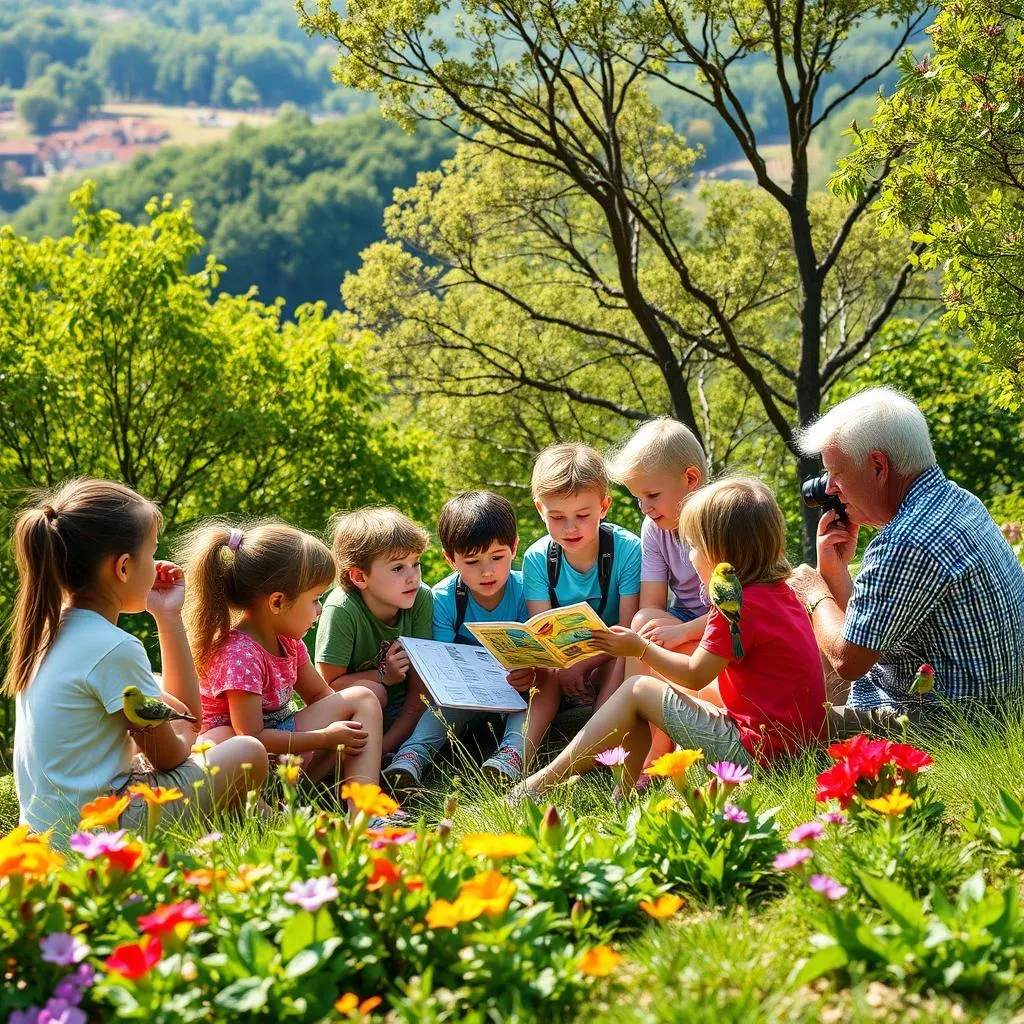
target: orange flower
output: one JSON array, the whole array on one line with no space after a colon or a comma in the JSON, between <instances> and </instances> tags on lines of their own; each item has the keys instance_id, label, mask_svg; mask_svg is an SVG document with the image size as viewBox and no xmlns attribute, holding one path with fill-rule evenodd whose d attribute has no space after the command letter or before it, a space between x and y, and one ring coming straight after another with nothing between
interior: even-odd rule
<instances>
[{"instance_id":1,"label":"orange flower","mask_svg":"<svg viewBox=\"0 0 1024 1024\"><path fill-rule=\"evenodd\" d=\"M683 905L684 901L678 896L666 893L661 895L654 901L641 901L639 906L654 919L664 919L673 916Z\"/></svg>"},{"instance_id":2,"label":"orange flower","mask_svg":"<svg viewBox=\"0 0 1024 1024\"><path fill-rule=\"evenodd\" d=\"M486 871L463 883L460 890L459 900L478 900L481 904L481 912L497 917L506 911L516 891L515 883L496 871Z\"/></svg>"},{"instance_id":3,"label":"orange flower","mask_svg":"<svg viewBox=\"0 0 1024 1024\"><path fill-rule=\"evenodd\" d=\"M146 784L138 784L130 787L128 792L133 796L141 796L148 806L160 806L183 799L184 794L178 788L151 787Z\"/></svg>"},{"instance_id":4,"label":"orange flower","mask_svg":"<svg viewBox=\"0 0 1024 1024\"><path fill-rule=\"evenodd\" d=\"M345 784L342 788L341 796L343 800L352 800L353 804L357 810L371 816L386 816L392 814L399 809L399 804L383 793L379 786L372 784L354 782Z\"/></svg>"},{"instance_id":5,"label":"orange flower","mask_svg":"<svg viewBox=\"0 0 1024 1024\"><path fill-rule=\"evenodd\" d=\"M475 833L464 836L462 842L462 850L470 856L480 856L492 859L501 859L520 856L534 846L534 840L528 837L509 833L503 834Z\"/></svg>"},{"instance_id":6,"label":"orange flower","mask_svg":"<svg viewBox=\"0 0 1024 1024\"><path fill-rule=\"evenodd\" d=\"M84 831L106 826L117 823L121 815L130 803L130 797L126 795L120 797L113 795L100 797L87 804L82 808L79 828Z\"/></svg>"},{"instance_id":7,"label":"orange flower","mask_svg":"<svg viewBox=\"0 0 1024 1024\"><path fill-rule=\"evenodd\" d=\"M227 887L231 892L240 893L248 891L254 883L272 873L273 869L270 864L255 865L244 863L237 868L235 877L227 880Z\"/></svg>"},{"instance_id":8,"label":"orange flower","mask_svg":"<svg viewBox=\"0 0 1024 1024\"><path fill-rule=\"evenodd\" d=\"M349 992L341 996L334 1004L335 1010L343 1016L349 1017L358 1013L361 1016L367 1016L383 1002L380 996L371 996L361 1001L355 993Z\"/></svg>"},{"instance_id":9,"label":"orange flower","mask_svg":"<svg viewBox=\"0 0 1024 1024\"><path fill-rule=\"evenodd\" d=\"M29 835L29 826L24 825L16 828L10 833L0 839L0 878L15 875L29 877L44 877L64 865L64 856L51 850L49 846L51 832Z\"/></svg>"},{"instance_id":10,"label":"orange flower","mask_svg":"<svg viewBox=\"0 0 1024 1024\"><path fill-rule=\"evenodd\" d=\"M581 972L592 977L603 977L609 975L617 966L623 962L623 957L608 946L599 946L591 949L580 959L578 966Z\"/></svg>"},{"instance_id":11,"label":"orange flower","mask_svg":"<svg viewBox=\"0 0 1024 1024\"><path fill-rule=\"evenodd\" d=\"M643 770L648 775L675 779L684 776L691 766L703 758L703 750L683 749L664 754Z\"/></svg>"},{"instance_id":12,"label":"orange flower","mask_svg":"<svg viewBox=\"0 0 1024 1024\"><path fill-rule=\"evenodd\" d=\"M899 788L895 788L889 793L881 797L873 799L867 799L863 801L865 805L878 813L891 817L899 816L913 804L913 799Z\"/></svg>"},{"instance_id":13,"label":"orange flower","mask_svg":"<svg viewBox=\"0 0 1024 1024\"><path fill-rule=\"evenodd\" d=\"M143 858L144 850L141 844L132 842L118 849L109 849L105 855L108 865L108 869L115 868L127 874L135 870Z\"/></svg>"},{"instance_id":14,"label":"orange flower","mask_svg":"<svg viewBox=\"0 0 1024 1024\"><path fill-rule=\"evenodd\" d=\"M375 891L387 885L395 885L401 879L401 871L399 867L389 860L382 858L376 858L373 863L373 872L366 886L368 891Z\"/></svg>"},{"instance_id":15,"label":"orange flower","mask_svg":"<svg viewBox=\"0 0 1024 1024\"><path fill-rule=\"evenodd\" d=\"M449 928L456 928L459 924L474 920L483 912L483 904L478 900L468 900L460 898L453 903L443 899L435 901L428 910L426 918L426 924L430 929Z\"/></svg>"},{"instance_id":16,"label":"orange flower","mask_svg":"<svg viewBox=\"0 0 1024 1024\"><path fill-rule=\"evenodd\" d=\"M417 891L422 890L425 886L425 882L421 879L405 880L405 886L408 891Z\"/></svg>"},{"instance_id":17,"label":"orange flower","mask_svg":"<svg viewBox=\"0 0 1024 1024\"><path fill-rule=\"evenodd\" d=\"M208 868L200 868L185 873L183 880L186 884L196 886L200 891L205 892L209 890L226 879L228 872L219 869L215 871Z\"/></svg>"}]
</instances>

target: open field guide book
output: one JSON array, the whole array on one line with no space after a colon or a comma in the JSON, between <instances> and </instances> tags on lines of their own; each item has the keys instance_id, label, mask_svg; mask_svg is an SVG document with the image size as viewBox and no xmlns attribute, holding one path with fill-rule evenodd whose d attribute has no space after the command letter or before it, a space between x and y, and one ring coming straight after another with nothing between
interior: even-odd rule
<instances>
[{"instance_id":1,"label":"open field guide book","mask_svg":"<svg viewBox=\"0 0 1024 1024\"><path fill-rule=\"evenodd\" d=\"M589 641L592 630L604 630L608 628L589 604L584 602L539 613L524 623L504 622L490 622L466 623L466 627L489 652L507 669L530 667L546 667L561 668L570 666L600 653Z\"/></svg>"}]
</instances>

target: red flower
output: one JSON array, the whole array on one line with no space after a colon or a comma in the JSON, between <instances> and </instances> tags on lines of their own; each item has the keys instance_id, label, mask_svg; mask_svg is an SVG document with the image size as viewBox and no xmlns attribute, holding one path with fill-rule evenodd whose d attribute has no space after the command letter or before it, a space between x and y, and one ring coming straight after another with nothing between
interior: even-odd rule
<instances>
[{"instance_id":1,"label":"red flower","mask_svg":"<svg viewBox=\"0 0 1024 1024\"><path fill-rule=\"evenodd\" d=\"M373 861L373 872L367 886L367 891L375 891L387 885L395 885L401 877L401 871L392 861L382 858L378 858Z\"/></svg>"},{"instance_id":2,"label":"red flower","mask_svg":"<svg viewBox=\"0 0 1024 1024\"><path fill-rule=\"evenodd\" d=\"M906 772L915 773L933 764L933 760L928 753L909 744L892 744L890 750L890 757L893 763Z\"/></svg>"},{"instance_id":3,"label":"red flower","mask_svg":"<svg viewBox=\"0 0 1024 1024\"><path fill-rule=\"evenodd\" d=\"M856 770L849 761L844 760L839 762L824 772L818 775L817 780L818 787L816 797L816 801L823 802L833 798L838 799L841 805L845 807L851 799L854 793L854 788L860 776Z\"/></svg>"},{"instance_id":4,"label":"red flower","mask_svg":"<svg viewBox=\"0 0 1024 1024\"><path fill-rule=\"evenodd\" d=\"M893 745L890 741L882 739L873 740L861 733L844 742L831 745L828 749L829 756L849 763L859 778L876 779L882 767L891 761L890 751Z\"/></svg>"},{"instance_id":5,"label":"red flower","mask_svg":"<svg viewBox=\"0 0 1024 1024\"><path fill-rule=\"evenodd\" d=\"M156 936L150 935L140 943L118 946L104 963L108 971L116 973L127 979L134 980L140 978L150 971L161 958L163 951L161 942Z\"/></svg>"},{"instance_id":6,"label":"red flower","mask_svg":"<svg viewBox=\"0 0 1024 1024\"><path fill-rule=\"evenodd\" d=\"M115 868L127 874L132 872L142 860L144 853L142 846L137 843L131 843L119 849L111 849L106 851L105 855L108 865L108 870Z\"/></svg>"},{"instance_id":7,"label":"red flower","mask_svg":"<svg viewBox=\"0 0 1024 1024\"><path fill-rule=\"evenodd\" d=\"M152 913L140 916L137 921L137 927L145 934L158 935L175 930L178 925L188 926L208 924L208 919L195 901L183 901L175 904L158 906Z\"/></svg>"}]
</instances>

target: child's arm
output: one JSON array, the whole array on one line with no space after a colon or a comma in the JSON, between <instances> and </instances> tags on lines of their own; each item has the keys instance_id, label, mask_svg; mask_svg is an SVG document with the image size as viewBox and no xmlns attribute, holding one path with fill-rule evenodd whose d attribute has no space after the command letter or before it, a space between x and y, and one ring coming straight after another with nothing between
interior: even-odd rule
<instances>
[{"instance_id":1,"label":"child's arm","mask_svg":"<svg viewBox=\"0 0 1024 1024\"><path fill-rule=\"evenodd\" d=\"M258 738L270 754L303 753L324 750L332 750L341 745L360 749L365 745L367 733L360 723L351 721L334 722L321 729L302 732L291 732L283 729L265 728L263 724L262 698L260 694L230 689L226 694L233 729L236 735L246 735Z\"/></svg>"},{"instance_id":2,"label":"child's arm","mask_svg":"<svg viewBox=\"0 0 1024 1024\"><path fill-rule=\"evenodd\" d=\"M306 660L298 669L296 681L295 690L301 698L304 704L308 706L325 697L330 696L335 692L313 665Z\"/></svg>"},{"instance_id":3,"label":"child's arm","mask_svg":"<svg viewBox=\"0 0 1024 1024\"><path fill-rule=\"evenodd\" d=\"M662 647L676 649L688 642L698 640L703 636L707 622L708 615L704 614L691 621L668 624L651 621L644 624L638 631L640 636Z\"/></svg>"},{"instance_id":4,"label":"child's arm","mask_svg":"<svg viewBox=\"0 0 1024 1024\"><path fill-rule=\"evenodd\" d=\"M595 631L592 635L592 644L617 657L635 657L644 662L671 682L676 683L688 689L698 690L715 679L729 663L729 659L717 656L700 647L691 655L664 649L644 639L631 630L615 626L610 631Z\"/></svg>"},{"instance_id":5,"label":"child's arm","mask_svg":"<svg viewBox=\"0 0 1024 1024\"><path fill-rule=\"evenodd\" d=\"M642 581L640 585L639 600L639 608L666 610L668 601L668 584L664 581Z\"/></svg>"}]
</instances>

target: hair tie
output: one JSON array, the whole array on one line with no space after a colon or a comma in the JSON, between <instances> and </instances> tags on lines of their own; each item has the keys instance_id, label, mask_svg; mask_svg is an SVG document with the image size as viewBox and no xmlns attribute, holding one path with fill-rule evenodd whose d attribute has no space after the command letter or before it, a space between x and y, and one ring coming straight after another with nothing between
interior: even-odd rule
<instances>
[{"instance_id":1,"label":"hair tie","mask_svg":"<svg viewBox=\"0 0 1024 1024\"><path fill-rule=\"evenodd\" d=\"M236 552L242 540L242 531L237 529L231 529L227 545L232 552Z\"/></svg>"},{"instance_id":2,"label":"hair tie","mask_svg":"<svg viewBox=\"0 0 1024 1024\"><path fill-rule=\"evenodd\" d=\"M43 513L49 522L52 522L57 519L59 514L51 505L47 504L42 507Z\"/></svg>"}]
</instances>

